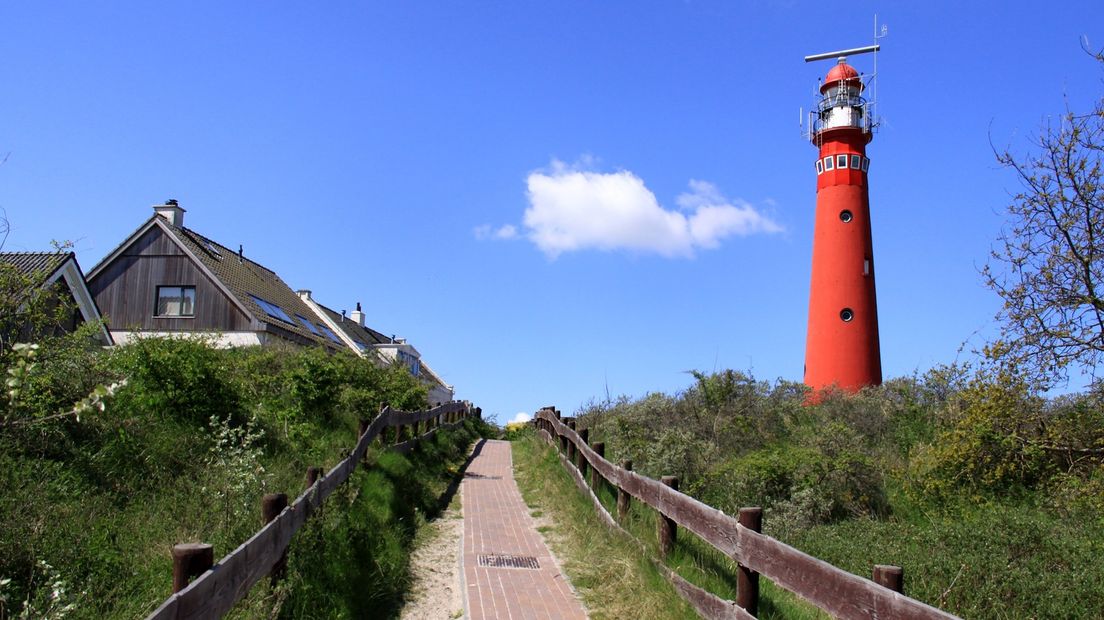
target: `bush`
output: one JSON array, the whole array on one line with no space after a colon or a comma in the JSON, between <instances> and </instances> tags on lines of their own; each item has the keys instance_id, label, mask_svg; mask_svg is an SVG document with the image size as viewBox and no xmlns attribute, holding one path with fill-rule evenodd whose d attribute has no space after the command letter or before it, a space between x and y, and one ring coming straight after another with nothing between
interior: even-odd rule
<instances>
[{"instance_id":1,"label":"bush","mask_svg":"<svg viewBox=\"0 0 1104 620\"><path fill-rule=\"evenodd\" d=\"M784 446L760 450L722 463L698 483L692 492L706 503L734 515L740 507L762 506L770 517L764 520L772 532L792 531L813 525L858 516L881 516L888 512L889 507L882 477L871 459L855 449L856 437L846 426L838 423L827 427L815 447Z\"/></svg>"},{"instance_id":2,"label":"bush","mask_svg":"<svg viewBox=\"0 0 1104 620\"><path fill-rule=\"evenodd\" d=\"M257 503L268 490L297 492L307 465L331 466L351 448L358 417L374 417L382 400L409 410L424 409L426 388L400 366L380 368L357 356L288 347L216 349L203 339L144 339L106 352L78 335L43 337L32 358L6 351L0 360L28 362L20 367L17 398L6 392L0 402L0 523L5 523L0 538L0 596L8 598L0 617L17 612L25 599L40 611L49 584L63 579L70 593L84 592L71 617L141 617L168 594L168 547L176 540L202 540L216 545L216 556L232 550L258 528ZM80 418L65 414L94 387L126 378L128 383ZM367 522L348 524L360 536L381 538ZM350 566L364 559L352 557L332 570L354 573ZM400 487L412 479L399 469L389 469ZM57 580L39 570L41 560L56 568ZM295 598L307 609L319 599L306 595ZM413 513L403 512L403 527L409 527ZM402 491L409 496L423 486Z\"/></svg>"},{"instance_id":3,"label":"bush","mask_svg":"<svg viewBox=\"0 0 1104 620\"><path fill-rule=\"evenodd\" d=\"M135 342L115 350L113 364L117 371L128 379L128 386L117 395L117 406L133 414L185 421L200 425L204 424L213 416L220 419L231 418L238 424L245 421L238 391L228 379L231 372L224 354L202 338L140 338Z\"/></svg>"},{"instance_id":4,"label":"bush","mask_svg":"<svg viewBox=\"0 0 1104 620\"><path fill-rule=\"evenodd\" d=\"M976 495L1017 493L1034 486L1054 473L1053 460L1039 441L1044 401L1033 394L1027 382L1021 377L1002 369L991 372L981 371L959 395L960 408L932 445L918 446L913 455L911 466L910 489L934 497L941 497L964 490Z\"/></svg>"}]
</instances>

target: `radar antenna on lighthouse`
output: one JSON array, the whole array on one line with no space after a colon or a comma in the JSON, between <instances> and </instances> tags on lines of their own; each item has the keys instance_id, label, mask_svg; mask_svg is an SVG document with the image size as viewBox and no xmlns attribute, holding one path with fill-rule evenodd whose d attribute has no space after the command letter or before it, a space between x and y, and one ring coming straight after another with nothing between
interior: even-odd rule
<instances>
[{"instance_id":1,"label":"radar antenna on lighthouse","mask_svg":"<svg viewBox=\"0 0 1104 620\"><path fill-rule=\"evenodd\" d=\"M865 77L847 62L849 56L878 52L880 45L874 45L805 56L806 62L829 59L838 60L819 85L817 103L809 113L807 137L819 151L814 166L817 182L817 193L804 380L814 391L814 401L819 391L833 386L852 392L867 386L880 384L882 380L868 183L870 163L866 150L877 124L873 111L874 103L863 97L877 72ZM879 38L875 19L875 39Z\"/></svg>"}]
</instances>

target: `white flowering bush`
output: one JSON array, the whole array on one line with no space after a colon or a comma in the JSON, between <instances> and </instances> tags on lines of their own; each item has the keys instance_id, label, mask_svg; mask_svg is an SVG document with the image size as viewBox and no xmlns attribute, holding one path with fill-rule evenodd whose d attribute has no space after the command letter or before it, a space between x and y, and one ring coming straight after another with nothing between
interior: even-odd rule
<instances>
[{"instance_id":1,"label":"white flowering bush","mask_svg":"<svg viewBox=\"0 0 1104 620\"><path fill-rule=\"evenodd\" d=\"M243 518L250 510L249 499L267 487L267 472L262 463L263 449L260 444L265 434L254 417L244 425L233 425L231 419L212 416L209 421L211 443L205 460L210 477L201 491L214 494L222 508L223 516L227 525L242 522Z\"/></svg>"},{"instance_id":2,"label":"white flowering bush","mask_svg":"<svg viewBox=\"0 0 1104 620\"><path fill-rule=\"evenodd\" d=\"M77 609L80 598L84 596L84 592L74 593L69 590L67 582L63 579L58 570L43 560L38 560L29 589L30 594L25 598L17 613L11 604L9 590L12 580L8 578L0 578L0 619L37 620L61 620Z\"/></svg>"}]
</instances>

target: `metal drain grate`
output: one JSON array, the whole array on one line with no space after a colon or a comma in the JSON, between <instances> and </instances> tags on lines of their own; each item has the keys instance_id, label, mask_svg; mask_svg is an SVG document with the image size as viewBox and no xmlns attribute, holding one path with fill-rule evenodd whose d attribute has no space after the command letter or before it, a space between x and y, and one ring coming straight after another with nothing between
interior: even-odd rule
<instances>
[{"instance_id":1,"label":"metal drain grate","mask_svg":"<svg viewBox=\"0 0 1104 620\"><path fill-rule=\"evenodd\" d=\"M522 556L504 555L489 554L478 556L478 565L483 567L533 569L540 569L536 557L531 556Z\"/></svg>"}]
</instances>

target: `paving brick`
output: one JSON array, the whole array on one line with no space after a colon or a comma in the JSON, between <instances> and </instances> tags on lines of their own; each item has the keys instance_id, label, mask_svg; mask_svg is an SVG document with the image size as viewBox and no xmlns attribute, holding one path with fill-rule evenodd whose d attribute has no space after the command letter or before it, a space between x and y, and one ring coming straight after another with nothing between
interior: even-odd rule
<instances>
[{"instance_id":1,"label":"paving brick","mask_svg":"<svg viewBox=\"0 0 1104 620\"><path fill-rule=\"evenodd\" d=\"M461 485L461 498L464 521L462 565L466 587L465 602L468 617L473 620L494 619L585 619L587 615L543 540L538 533L513 477L510 442L487 440L478 447L478 453L469 465ZM478 566L478 556L486 554L536 557L538 569Z\"/></svg>"}]
</instances>

